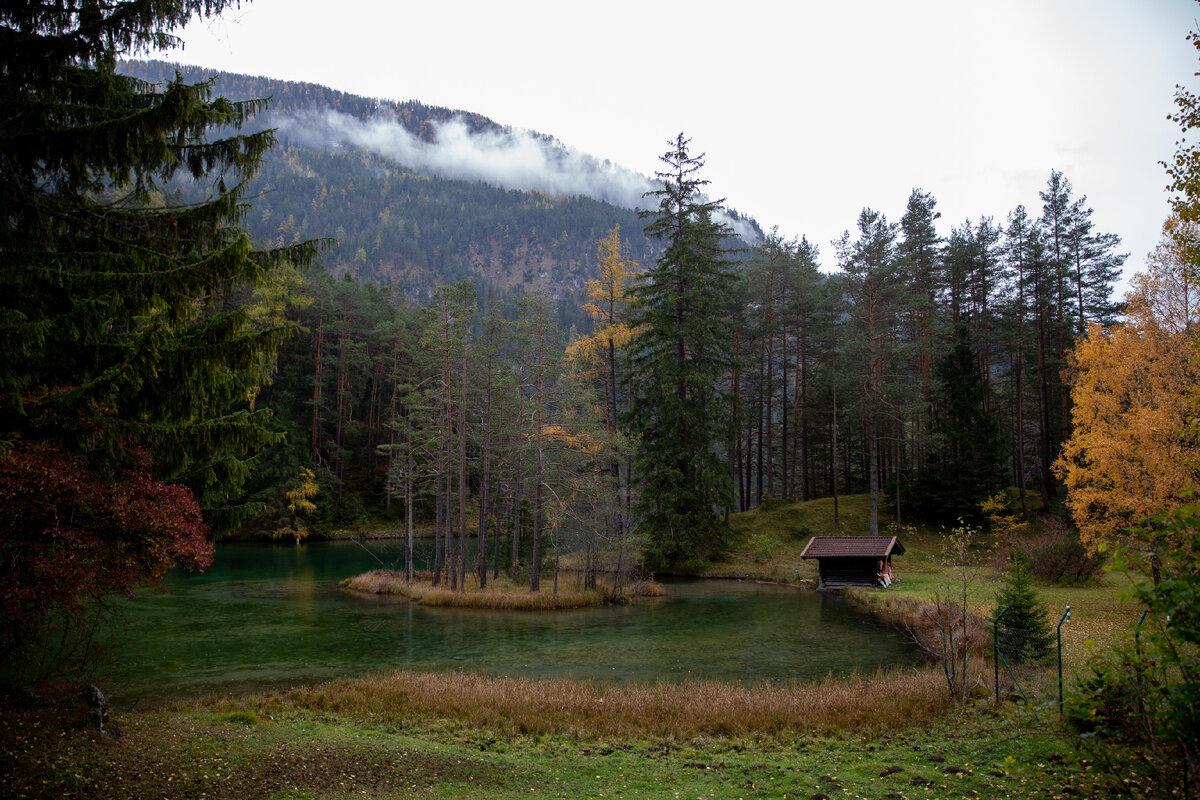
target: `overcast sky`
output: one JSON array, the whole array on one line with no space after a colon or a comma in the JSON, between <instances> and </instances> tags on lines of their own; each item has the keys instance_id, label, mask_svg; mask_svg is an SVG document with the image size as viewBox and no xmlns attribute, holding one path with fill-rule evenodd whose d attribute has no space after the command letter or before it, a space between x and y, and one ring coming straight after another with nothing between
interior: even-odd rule
<instances>
[{"instance_id":1,"label":"overcast sky","mask_svg":"<svg viewBox=\"0 0 1200 800\"><path fill-rule=\"evenodd\" d=\"M164 55L171 60L222 70L311 82L370 97L421 102L481 113L504 125L550 134L569 146L650 175L672 137L682 130L705 157L713 195L787 237L804 235L820 247L824 267L836 266L831 240L851 228L864 205L898 221L914 186L934 193L942 216L940 230L988 215L1000 224L1018 203L1040 215L1039 194L1052 168L1061 170L1094 209L1097 230L1119 234L1131 255L1126 272L1140 270L1168 212L1165 174L1158 162L1172 157L1178 130L1166 119L1177 83L1196 89L1197 53L1185 39L1200 13L1192 0L892 0L685 2L610 0L604 3L451 0L387 4L363 0L257 0L181 31L186 47Z\"/></svg>"}]
</instances>

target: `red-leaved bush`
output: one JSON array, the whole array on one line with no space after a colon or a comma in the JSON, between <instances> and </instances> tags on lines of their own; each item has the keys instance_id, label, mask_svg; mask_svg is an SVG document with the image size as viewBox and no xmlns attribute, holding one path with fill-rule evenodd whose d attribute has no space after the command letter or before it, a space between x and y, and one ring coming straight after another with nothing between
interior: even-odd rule
<instances>
[{"instance_id":1,"label":"red-leaved bush","mask_svg":"<svg viewBox=\"0 0 1200 800\"><path fill-rule=\"evenodd\" d=\"M161 481L150 475L147 457L130 467L103 473L85 457L45 443L20 443L0 455L0 613L4 618L0 637L0 664L7 660L21 645L42 634L51 615L79 610L86 602L119 592L130 596L140 586L161 586L166 571L176 564L201 569L211 565L213 550L199 506L189 488Z\"/></svg>"}]
</instances>

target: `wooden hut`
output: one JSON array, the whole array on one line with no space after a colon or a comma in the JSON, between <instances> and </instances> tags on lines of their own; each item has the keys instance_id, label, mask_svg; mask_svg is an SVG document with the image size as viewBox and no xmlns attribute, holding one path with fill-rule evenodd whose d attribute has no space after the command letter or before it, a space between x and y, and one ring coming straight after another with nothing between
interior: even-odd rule
<instances>
[{"instance_id":1,"label":"wooden hut","mask_svg":"<svg viewBox=\"0 0 1200 800\"><path fill-rule=\"evenodd\" d=\"M906 551L897 536L869 536L827 537L819 536L812 538L801 555L802 559L817 558L819 577L818 588L823 589L850 586L887 586L892 582L891 559L893 555L901 555Z\"/></svg>"}]
</instances>

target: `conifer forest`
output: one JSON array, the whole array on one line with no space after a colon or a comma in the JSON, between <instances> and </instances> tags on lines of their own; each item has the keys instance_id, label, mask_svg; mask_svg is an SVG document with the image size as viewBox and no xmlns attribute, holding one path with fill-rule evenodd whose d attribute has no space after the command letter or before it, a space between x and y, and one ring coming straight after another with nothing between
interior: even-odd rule
<instances>
[{"instance_id":1,"label":"conifer forest","mask_svg":"<svg viewBox=\"0 0 1200 800\"><path fill-rule=\"evenodd\" d=\"M270 409L286 443L265 453L252 481L250 529L268 531L291 525L286 496L303 470L312 470L322 491L308 526L351 527L369 519L434 521L441 531L486 535L501 565L528 559L548 530L562 543L615 542L663 513L662 499L701 479L666 463L663 447L639 447L637 442L685 429L697 437L677 463L701 466L707 493L688 500L678 513L708 518L713 529L693 543L637 544L658 568L676 566L720 552L724 517L775 498L802 500L867 492L871 498L871 533L912 520L946 522L979 516L979 504L1005 487L1016 487L1024 514L1048 508L1061 490L1052 469L1069 429L1068 354L1090 324L1112 325L1120 310L1112 289L1125 257L1116 234L1095 230L1086 197L1061 173L1049 170L1044 187L1030 187L1030 205L945 227L933 196L915 188L899 221L866 207L844 236L826 247L769 233L752 245L721 230L702 191L703 167L683 137L665 157L668 169L686 168L681 188L645 221L624 221L591 240L581 288L502 286L484 276L434 288L428 302L410 302L404 282L378 284L348 269L289 275L261 301L302 330L282 345L274 377L254 401ZM674 422L650 412L685 397L697 402Z\"/></svg>"}]
</instances>

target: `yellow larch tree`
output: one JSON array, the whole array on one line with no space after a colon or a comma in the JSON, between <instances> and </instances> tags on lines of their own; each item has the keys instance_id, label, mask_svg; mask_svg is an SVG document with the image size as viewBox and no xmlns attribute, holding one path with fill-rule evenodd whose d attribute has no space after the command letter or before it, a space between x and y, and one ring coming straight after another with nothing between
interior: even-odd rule
<instances>
[{"instance_id":1,"label":"yellow larch tree","mask_svg":"<svg viewBox=\"0 0 1200 800\"><path fill-rule=\"evenodd\" d=\"M310 515L315 512L317 508L314 499L319 492L319 487L316 481L314 472L310 469L302 467L299 472L295 486L286 492L285 496L289 502L287 507L293 516L292 525L281 528L275 531L275 536L281 538L287 536L293 537L297 545L308 536L308 529L301 523L301 519Z\"/></svg>"},{"instance_id":2,"label":"yellow larch tree","mask_svg":"<svg viewBox=\"0 0 1200 800\"><path fill-rule=\"evenodd\" d=\"M603 404L603 415L608 436L604 453L595 454L615 487L615 503L609 513L603 515L610 529L609 537L616 545L617 559L611 570L616 574L616 590L620 591L629 563L625 555L626 539L629 533L632 507L630 474L632 469L628 444L619 429L622 387L627 388L623 396L628 397L627 378L619 375L619 365L636 332L628 322L629 288L638 270L638 264L627 256L620 235L620 229L617 225L597 244L597 279L586 282L587 301L583 307L596 323L594 334L577 336L566 349L565 360L579 378L598 388ZM593 558L589 549L589 566Z\"/></svg>"},{"instance_id":3,"label":"yellow larch tree","mask_svg":"<svg viewBox=\"0 0 1200 800\"><path fill-rule=\"evenodd\" d=\"M1159 577L1158 550L1171 544L1150 532L1140 543L1128 534L1136 526L1148 531L1147 519L1182 505L1189 490L1200 486L1200 450L1194 430L1188 430L1197 412L1200 361L1197 357L1197 286L1187 267L1176 220L1168 223L1161 243L1148 260L1148 270L1132 279L1126 322L1107 331L1094 324L1073 352L1073 430L1054 469L1067 486L1067 506L1088 550L1101 552L1117 542L1135 545L1148 553L1156 582Z\"/></svg>"},{"instance_id":4,"label":"yellow larch tree","mask_svg":"<svg viewBox=\"0 0 1200 800\"><path fill-rule=\"evenodd\" d=\"M578 335L567 348L566 357L586 375L603 386L606 424L610 433L616 433L618 410L617 395L618 391L617 378L618 353L625 351L633 337L633 329L627 324L628 289L638 268L638 264L625 256L620 236L620 227L616 226L597 244L597 279L585 283L587 301L583 307L596 324L596 331L590 335Z\"/></svg>"}]
</instances>

